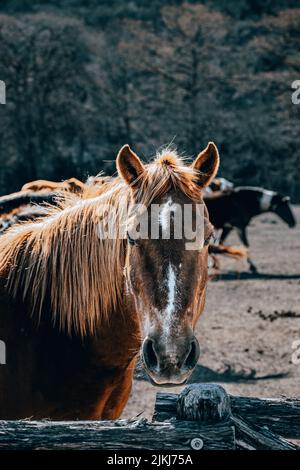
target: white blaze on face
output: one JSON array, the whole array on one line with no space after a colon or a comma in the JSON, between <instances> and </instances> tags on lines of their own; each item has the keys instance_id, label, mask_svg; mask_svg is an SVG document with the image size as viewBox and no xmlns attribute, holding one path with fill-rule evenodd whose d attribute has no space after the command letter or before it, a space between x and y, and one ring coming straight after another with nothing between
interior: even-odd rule
<instances>
[{"instance_id":1,"label":"white blaze on face","mask_svg":"<svg viewBox=\"0 0 300 470\"><path fill-rule=\"evenodd\" d=\"M168 234L170 233L170 223L171 213L175 211L176 207L175 203L173 206L173 202L171 197L169 197L167 201L162 206L160 210L159 217L159 222L163 233Z\"/></svg>"},{"instance_id":2,"label":"white blaze on face","mask_svg":"<svg viewBox=\"0 0 300 470\"><path fill-rule=\"evenodd\" d=\"M169 263L167 274L166 287L167 285L167 305L165 310L163 313L163 335L167 338L170 332L170 328L172 323L173 317L174 311L175 313L176 303L177 279L176 273L171 263Z\"/></svg>"},{"instance_id":3,"label":"white blaze on face","mask_svg":"<svg viewBox=\"0 0 300 470\"><path fill-rule=\"evenodd\" d=\"M275 194L273 191L265 190L263 190L260 201L260 207L262 211L266 211L270 210L271 206L272 199Z\"/></svg>"},{"instance_id":4,"label":"white blaze on face","mask_svg":"<svg viewBox=\"0 0 300 470\"><path fill-rule=\"evenodd\" d=\"M166 307L160 315L162 323L162 334L166 342L168 342L170 337L170 332L172 323L174 319L174 315L176 308L178 305L178 299L176 299L177 291L177 285L178 281L176 272L176 268L169 261L169 263L166 275L165 288L166 286L167 303ZM159 223L161 227L162 231L163 238L170 238L170 229L171 217L173 213L175 218L176 216L177 205L173 201L171 195L165 203L161 206L159 214Z\"/></svg>"}]
</instances>

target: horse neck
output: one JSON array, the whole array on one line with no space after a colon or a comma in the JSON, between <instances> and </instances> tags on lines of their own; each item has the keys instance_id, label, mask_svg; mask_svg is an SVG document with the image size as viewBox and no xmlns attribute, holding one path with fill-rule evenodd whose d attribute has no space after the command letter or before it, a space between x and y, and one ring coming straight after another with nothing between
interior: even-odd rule
<instances>
[{"instance_id":1,"label":"horse neck","mask_svg":"<svg viewBox=\"0 0 300 470\"><path fill-rule=\"evenodd\" d=\"M112 311L109 319L100 323L96 328L96 333L88 338L94 358L100 361L103 366L110 369L114 368L123 369L127 368L128 366L137 355L140 349L141 343L140 323L138 315L133 302L124 293L124 303Z\"/></svg>"}]
</instances>

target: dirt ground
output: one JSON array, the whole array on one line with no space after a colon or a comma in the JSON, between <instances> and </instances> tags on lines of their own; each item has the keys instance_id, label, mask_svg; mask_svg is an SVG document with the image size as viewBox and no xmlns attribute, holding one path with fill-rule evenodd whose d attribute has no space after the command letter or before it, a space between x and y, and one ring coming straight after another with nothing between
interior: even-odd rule
<instances>
[{"instance_id":1,"label":"dirt ground","mask_svg":"<svg viewBox=\"0 0 300 470\"><path fill-rule=\"evenodd\" d=\"M292 363L293 342L300 339L300 206L295 206L295 212L298 223L295 229L290 229L274 215L266 214L254 219L249 229L249 235L252 257L259 269L259 275L253 275L247 272L246 263L221 258L222 275L220 280L210 282L208 287L206 307L197 327L197 336L200 342L201 354L199 362L190 382L212 382L222 384L230 394L263 397L300 396L300 364L296 365ZM151 385L141 372L135 379L130 399L122 417L132 417L140 414L148 419L152 417L155 396L157 391L164 391ZM236 234L232 234L228 240L232 244L239 244ZM166 390L178 393L182 387ZM239 271L239 279L232 271Z\"/></svg>"}]
</instances>

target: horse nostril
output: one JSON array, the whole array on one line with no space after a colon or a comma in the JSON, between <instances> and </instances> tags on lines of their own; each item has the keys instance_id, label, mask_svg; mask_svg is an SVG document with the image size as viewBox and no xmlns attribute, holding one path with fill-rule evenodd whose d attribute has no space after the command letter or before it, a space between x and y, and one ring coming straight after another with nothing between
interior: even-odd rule
<instances>
[{"instance_id":1,"label":"horse nostril","mask_svg":"<svg viewBox=\"0 0 300 470\"><path fill-rule=\"evenodd\" d=\"M158 364L158 360L154 347L154 342L151 338L147 338L144 340L143 347L143 355L146 366L150 369L154 369L157 368Z\"/></svg>"},{"instance_id":2,"label":"horse nostril","mask_svg":"<svg viewBox=\"0 0 300 470\"><path fill-rule=\"evenodd\" d=\"M184 366L190 369L194 368L198 360L200 354L200 350L198 341L195 338L191 343L189 352L184 362Z\"/></svg>"}]
</instances>

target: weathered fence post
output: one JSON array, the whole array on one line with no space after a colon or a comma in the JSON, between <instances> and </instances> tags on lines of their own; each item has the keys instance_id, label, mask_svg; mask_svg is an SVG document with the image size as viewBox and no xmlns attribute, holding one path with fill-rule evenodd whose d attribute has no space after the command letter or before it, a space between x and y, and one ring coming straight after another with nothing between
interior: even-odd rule
<instances>
[{"instance_id":1,"label":"weathered fence post","mask_svg":"<svg viewBox=\"0 0 300 470\"><path fill-rule=\"evenodd\" d=\"M185 420L207 422L217 422L229 419L231 415L230 399L223 387L215 384L193 384L186 387L179 396L177 402L177 415L179 419Z\"/></svg>"},{"instance_id":2,"label":"weathered fence post","mask_svg":"<svg viewBox=\"0 0 300 470\"><path fill-rule=\"evenodd\" d=\"M176 404L173 413L169 414L165 406L161 414L158 405L160 399L168 394L157 394L157 398L153 420L162 421L171 421L175 419L183 422L192 421L199 426L199 433L198 438L191 440L191 448L195 450L199 450L203 448L213 448L208 436L205 432L206 428L210 433L214 428L214 448L222 447L227 444L227 448L231 449L235 449L235 429L231 421L231 414L230 399L224 388L216 384L193 384L186 387L176 399Z\"/></svg>"}]
</instances>

